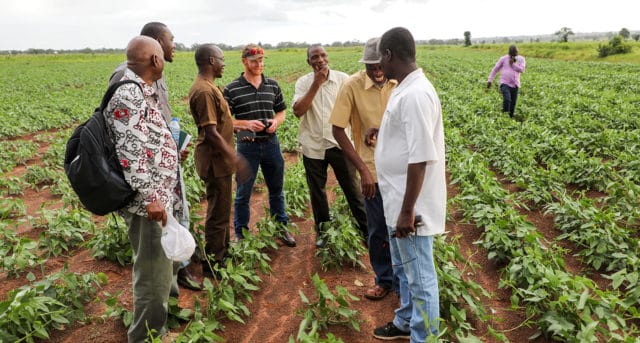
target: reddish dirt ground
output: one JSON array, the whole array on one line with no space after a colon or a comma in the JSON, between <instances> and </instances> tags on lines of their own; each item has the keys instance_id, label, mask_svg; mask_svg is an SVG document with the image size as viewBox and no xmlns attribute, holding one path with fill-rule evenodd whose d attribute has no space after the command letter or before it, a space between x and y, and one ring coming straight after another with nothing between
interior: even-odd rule
<instances>
[{"instance_id":1,"label":"reddish dirt ground","mask_svg":"<svg viewBox=\"0 0 640 343\"><path fill-rule=\"evenodd\" d=\"M309 296L314 293L311 276L318 272L332 291L339 284L361 299L352 303L351 307L361 312L360 331L340 326L332 326L329 331L346 342L376 342L371 333L374 328L391 320L399 299L393 293L380 301L369 301L363 297L365 290L373 284L373 273L369 266L368 256L363 256L363 261L368 268L346 267L342 272L332 271L323 272L314 254L315 250L315 236L312 219L299 218L294 220L300 231L296 234L297 248L282 246L277 250L269 253L273 270L271 274L261 276L260 290L253 293L253 302L247 305L251 313L250 317L244 318L245 324L223 319L225 329L217 333L228 342L287 342L290 336L296 336L301 317L295 314L302 305L299 295L300 289ZM465 222L455 208L450 208L451 220L446 224L449 237L459 236L459 249L470 262L478 265L476 272L467 276L484 287L493 297L482 300L492 317L488 324L469 319L476 327L476 335L486 342L495 342L487 329L488 325L506 335L511 342L526 342L536 329L520 325L525 321L524 310L510 308L509 292L499 289L499 267L487 260L485 251L472 242L479 240L482 230ZM109 282L101 291L118 294L125 307L131 310L131 266L121 267L111 262L95 260L87 250L77 250L67 257L51 258L46 265L46 272L50 273L67 265L70 271L81 272L103 272L107 274ZM50 342L83 343L105 343L126 342L126 330L120 320L110 319L86 324L74 323L64 330L51 332ZM40 191L26 191L22 197L27 208L28 215L34 216L43 202L55 202L56 198L45 189ZM0 273L0 299L4 299L9 291L27 283L24 276L16 279ZM534 224L550 238L558 234L554 231L552 221L535 211L528 215ZM255 191L252 197L252 227L261 217L266 194ZM181 289L180 306L191 307L197 293L186 289ZM98 302L85 305L89 314L97 316L103 313L104 305ZM18 227L21 234L36 238L38 231L30 227L27 221ZM199 266L191 265L190 270L198 277L202 276ZM457 189L449 185L449 196L454 197ZM17 168L10 174L20 176L24 169ZM333 187L336 183L334 178L330 177L328 188ZM295 162L295 156L287 156L288 163ZM28 164L38 163L36 158ZM33 270L40 277L41 272ZM545 342L540 339L535 342Z\"/></svg>"}]
</instances>

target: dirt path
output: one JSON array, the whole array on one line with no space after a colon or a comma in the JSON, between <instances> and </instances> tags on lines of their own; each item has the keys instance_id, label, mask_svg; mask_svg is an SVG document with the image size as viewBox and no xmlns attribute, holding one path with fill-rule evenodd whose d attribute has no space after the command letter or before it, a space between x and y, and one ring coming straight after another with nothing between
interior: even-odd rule
<instances>
[{"instance_id":1,"label":"dirt path","mask_svg":"<svg viewBox=\"0 0 640 343\"><path fill-rule=\"evenodd\" d=\"M298 292L303 291L308 297L315 292L311 278L317 272L333 292L338 284L361 300L352 302L351 307L361 312L360 332L346 327L336 326L330 327L330 331L345 342L373 342L372 332L374 328L391 320L399 299L394 293L379 301L369 301L363 297L365 290L373 284L373 273L369 266L368 255L363 256L363 261L367 268L347 267L340 272L333 270L323 272L315 255L315 236L312 219L294 217L293 221L300 229L296 236L297 246L293 248L282 246L277 250L270 253L272 273L261 277L260 289L252 294L253 302L247 305L251 315L244 319L245 324L224 320L225 330L217 333L228 342L287 342L290 336L296 337L301 317L295 312L303 307ZM468 319L477 325L477 334L486 342L496 341L488 334L487 325L503 331L512 342L523 342L536 330L518 326L524 319L523 310L510 310L509 295L498 289L499 279L498 269L486 260L486 253L473 244L480 236L481 230L472 225L461 223L460 216L453 214L453 220L446 224L450 236L459 235L460 251L471 261L480 266L475 274L467 276L479 283L492 294L491 299L483 299L488 311L495 313L491 323L475 323L473 318ZM116 294L126 309L131 310L132 303L130 266L121 267L111 262L95 260L87 250L81 249L71 252L69 257L51 258L46 265L46 273L52 273L66 265L71 272L104 272L110 281L98 294ZM126 342L126 330L119 319L95 320L87 323L74 323L64 330L51 332L50 342L81 343L107 343ZM39 191L26 191L22 197L27 204L27 215L32 217L44 201L50 206L60 199L44 189ZM262 191L254 192L251 202L252 220L250 225L255 231L255 223L262 218L264 205L266 201L266 188L259 187ZM0 299L4 299L9 291L27 283L26 277L8 278L6 274L0 274ZM180 305L184 307L193 307L193 297L200 294L181 288ZM86 311L89 315L98 316L104 313L105 305L101 302L86 304ZM19 226L20 233L30 237L37 237L37 230L29 226L28 221ZM10 174L21 178L24 174L24 169L18 168ZM331 172L327 188L331 190L336 184ZM191 270L197 277L201 276L200 267L192 265ZM295 163L296 157L287 156L287 163ZM40 163L38 155L28 165ZM449 187L450 196L455 196L455 188ZM34 270L39 279L42 273Z\"/></svg>"}]
</instances>

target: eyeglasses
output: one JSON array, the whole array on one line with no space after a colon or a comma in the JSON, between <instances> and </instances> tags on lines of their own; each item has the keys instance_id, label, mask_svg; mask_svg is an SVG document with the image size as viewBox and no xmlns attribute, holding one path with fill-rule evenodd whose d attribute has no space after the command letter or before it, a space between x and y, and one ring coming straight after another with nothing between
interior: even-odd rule
<instances>
[{"instance_id":1,"label":"eyeglasses","mask_svg":"<svg viewBox=\"0 0 640 343\"><path fill-rule=\"evenodd\" d=\"M251 56L260 55L264 55L264 49L259 47L257 48L253 48L243 51L242 58L245 58Z\"/></svg>"}]
</instances>

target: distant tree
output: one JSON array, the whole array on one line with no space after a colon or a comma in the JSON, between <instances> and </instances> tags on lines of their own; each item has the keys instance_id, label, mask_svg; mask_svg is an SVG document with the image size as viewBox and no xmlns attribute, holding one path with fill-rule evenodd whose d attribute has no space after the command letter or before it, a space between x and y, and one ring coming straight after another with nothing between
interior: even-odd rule
<instances>
[{"instance_id":1,"label":"distant tree","mask_svg":"<svg viewBox=\"0 0 640 343\"><path fill-rule=\"evenodd\" d=\"M597 49L598 53L599 53L599 57L605 57L610 55L619 54L623 54L631 52L632 47L629 43L625 42L624 38L620 35L614 35L610 40L608 44L600 44Z\"/></svg>"},{"instance_id":2,"label":"distant tree","mask_svg":"<svg viewBox=\"0 0 640 343\"><path fill-rule=\"evenodd\" d=\"M632 36L632 40L633 39L636 41L640 41L640 34L633 34Z\"/></svg>"},{"instance_id":3,"label":"distant tree","mask_svg":"<svg viewBox=\"0 0 640 343\"><path fill-rule=\"evenodd\" d=\"M362 46L364 45L364 43L358 40L352 40L350 41L346 41L342 43L342 46L345 47Z\"/></svg>"},{"instance_id":4,"label":"distant tree","mask_svg":"<svg viewBox=\"0 0 640 343\"><path fill-rule=\"evenodd\" d=\"M563 27L555 33L556 37L557 35L560 42L568 42L568 36L570 35L574 35L574 34L571 28L565 27Z\"/></svg>"},{"instance_id":5,"label":"distant tree","mask_svg":"<svg viewBox=\"0 0 640 343\"><path fill-rule=\"evenodd\" d=\"M630 35L630 31L626 28L622 28L619 33L619 35L625 39L629 39Z\"/></svg>"},{"instance_id":6,"label":"distant tree","mask_svg":"<svg viewBox=\"0 0 640 343\"><path fill-rule=\"evenodd\" d=\"M279 42L276 46L276 48L280 49L287 48L292 48L296 47L296 43L290 41L287 41L283 42Z\"/></svg>"},{"instance_id":7,"label":"distant tree","mask_svg":"<svg viewBox=\"0 0 640 343\"><path fill-rule=\"evenodd\" d=\"M465 31L464 34L464 46L467 47L472 45L471 40L471 32L469 31Z\"/></svg>"}]
</instances>

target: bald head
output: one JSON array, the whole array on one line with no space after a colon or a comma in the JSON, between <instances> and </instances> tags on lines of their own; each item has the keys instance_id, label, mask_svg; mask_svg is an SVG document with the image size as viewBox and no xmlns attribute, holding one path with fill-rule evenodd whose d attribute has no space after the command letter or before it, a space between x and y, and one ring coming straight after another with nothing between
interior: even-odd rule
<instances>
[{"instance_id":1,"label":"bald head","mask_svg":"<svg viewBox=\"0 0 640 343\"><path fill-rule=\"evenodd\" d=\"M164 64L163 51L161 46L157 40L147 36L136 36L129 43L126 50L127 62L127 66L146 81L149 81L145 78L149 78L153 81L155 81L161 77Z\"/></svg>"},{"instance_id":2,"label":"bald head","mask_svg":"<svg viewBox=\"0 0 640 343\"><path fill-rule=\"evenodd\" d=\"M223 53L221 49L217 46L213 44L202 44L196 49L195 54L195 61L197 66L200 67L209 63L210 57L215 56L221 56Z\"/></svg>"},{"instance_id":3,"label":"bald head","mask_svg":"<svg viewBox=\"0 0 640 343\"><path fill-rule=\"evenodd\" d=\"M129 43L127 47L126 53L127 59L128 64L142 64L149 61L152 55L156 54L162 56L163 52L161 47L157 40L147 36L137 36L132 39Z\"/></svg>"}]
</instances>

